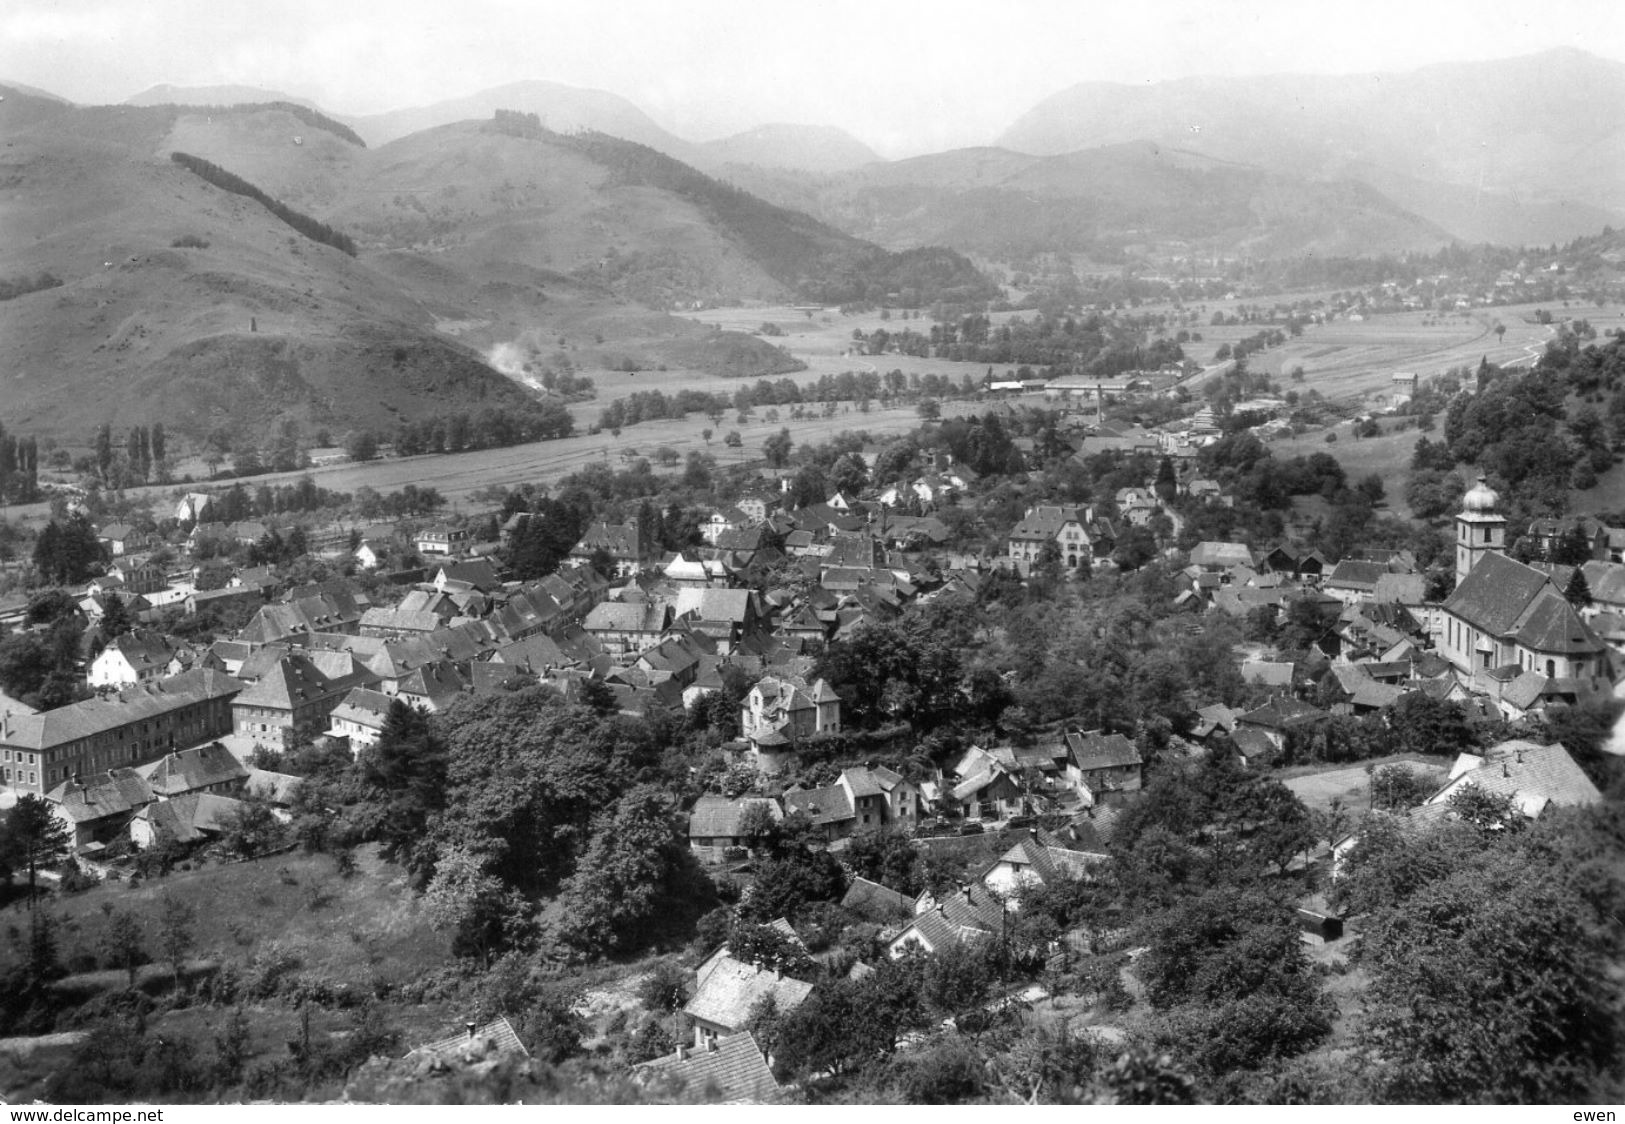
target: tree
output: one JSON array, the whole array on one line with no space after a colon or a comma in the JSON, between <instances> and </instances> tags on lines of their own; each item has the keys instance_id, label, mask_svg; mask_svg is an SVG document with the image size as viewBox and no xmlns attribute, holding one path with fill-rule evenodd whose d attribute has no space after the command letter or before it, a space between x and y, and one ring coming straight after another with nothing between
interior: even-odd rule
<instances>
[{"instance_id":1,"label":"tree","mask_svg":"<svg viewBox=\"0 0 1625 1124\"><path fill-rule=\"evenodd\" d=\"M724 444L730 448L741 448L743 443L742 437L737 430L730 430L724 439Z\"/></svg>"},{"instance_id":2,"label":"tree","mask_svg":"<svg viewBox=\"0 0 1625 1124\"><path fill-rule=\"evenodd\" d=\"M1388 725L1393 737L1393 752L1453 756L1468 749L1472 744L1472 734L1461 706L1449 700L1436 698L1421 692L1412 692L1400 698L1390 709Z\"/></svg>"},{"instance_id":3,"label":"tree","mask_svg":"<svg viewBox=\"0 0 1625 1124\"><path fill-rule=\"evenodd\" d=\"M1592 597L1588 582L1581 568L1577 565L1573 570L1572 574L1564 589L1564 598L1577 610L1588 607L1592 601Z\"/></svg>"},{"instance_id":4,"label":"tree","mask_svg":"<svg viewBox=\"0 0 1625 1124\"><path fill-rule=\"evenodd\" d=\"M115 592L109 592L105 598L105 606L99 629L103 638L109 641L132 630L133 625L128 607L121 596Z\"/></svg>"},{"instance_id":5,"label":"tree","mask_svg":"<svg viewBox=\"0 0 1625 1124\"><path fill-rule=\"evenodd\" d=\"M377 742L362 754L359 764L364 783L376 792L378 836L382 842L381 855L388 860L400 862L418 875L425 873L433 857L423 843L430 816L444 806L447 777L447 750L425 715L397 699L392 702Z\"/></svg>"},{"instance_id":6,"label":"tree","mask_svg":"<svg viewBox=\"0 0 1625 1124\"><path fill-rule=\"evenodd\" d=\"M116 909L108 914L106 927L103 932L101 944L103 962L110 967L128 972L128 987L134 988L138 969L150 960L145 943L145 933L139 917L133 911Z\"/></svg>"},{"instance_id":7,"label":"tree","mask_svg":"<svg viewBox=\"0 0 1625 1124\"><path fill-rule=\"evenodd\" d=\"M361 462L376 459L379 451L377 438L370 430L360 429L349 432L345 440L345 450L351 460Z\"/></svg>"},{"instance_id":8,"label":"tree","mask_svg":"<svg viewBox=\"0 0 1625 1124\"><path fill-rule=\"evenodd\" d=\"M29 878L29 900L33 902L36 890L36 875L39 867L52 865L69 857L73 841L71 833L63 821L57 818L48 802L35 794L22 794L0 825L0 848L15 856L20 865L26 865Z\"/></svg>"},{"instance_id":9,"label":"tree","mask_svg":"<svg viewBox=\"0 0 1625 1124\"><path fill-rule=\"evenodd\" d=\"M789 430L782 427L778 433L770 436L763 441L763 450L770 467L783 467L788 464L790 453L793 443Z\"/></svg>"},{"instance_id":10,"label":"tree","mask_svg":"<svg viewBox=\"0 0 1625 1124\"><path fill-rule=\"evenodd\" d=\"M1421 804L1438 787L1433 781L1403 764L1396 763L1379 768L1373 773L1370 783L1370 803L1373 808L1388 811L1398 811Z\"/></svg>"},{"instance_id":11,"label":"tree","mask_svg":"<svg viewBox=\"0 0 1625 1124\"><path fill-rule=\"evenodd\" d=\"M1177 479L1171 458L1165 456L1160 460L1157 473L1153 487L1156 495L1164 502L1171 502L1177 496Z\"/></svg>"},{"instance_id":12,"label":"tree","mask_svg":"<svg viewBox=\"0 0 1625 1124\"><path fill-rule=\"evenodd\" d=\"M1617 987L1605 981L1602 937L1612 926L1603 924L1541 848L1500 844L1447 867L1440 877L1367 920L1362 961L1373 975L1359 1041L1378 1063L1379 1099L1386 1103L1563 1103L1584 1101L1618 1056L1617 1020L1609 1005Z\"/></svg>"},{"instance_id":13,"label":"tree","mask_svg":"<svg viewBox=\"0 0 1625 1124\"><path fill-rule=\"evenodd\" d=\"M844 453L834 462L828 473L828 481L831 487L840 492L855 493L864 486L868 478L868 473L862 458L852 453Z\"/></svg>"},{"instance_id":14,"label":"tree","mask_svg":"<svg viewBox=\"0 0 1625 1124\"><path fill-rule=\"evenodd\" d=\"M509 902L506 888L501 880L489 871L488 859L467 847L441 848L436 860L434 874L425 892L424 899L431 927L453 933L453 951L461 955L477 956L488 969L494 956L504 944Z\"/></svg>"},{"instance_id":15,"label":"tree","mask_svg":"<svg viewBox=\"0 0 1625 1124\"><path fill-rule=\"evenodd\" d=\"M248 797L222 819L222 840L232 852L246 858L256 857L272 850L281 843L284 835L283 825L276 817L269 803L262 798Z\"/></svg>"},{"instance_id":16,"label":"tree","mask_svg":"<svg viewBox=\"0 0 1625 1124\"><path fill-rule=\"evenodd\" d=\"M158 949L173 971L175 989L179 993L186 957L194 948L196 911L193 905L166 890L159 898L159 918Z\"/></svg>"},{"instance_id":17,"label":"tree","mask_svg":"<svg viewBox=\"0 0 1625 1124\"><path fill-rule=\"evenodd\" d=\"M597 831L575 874L566 881L561 898L564 916L561 936L572 945L593 955L641 948L651 936L665 911L679 912L674 896L679 874L686 871L691 857L678 836L668 797L656 787L643 784L622 795Z\"/></svg>"}]
</instances>

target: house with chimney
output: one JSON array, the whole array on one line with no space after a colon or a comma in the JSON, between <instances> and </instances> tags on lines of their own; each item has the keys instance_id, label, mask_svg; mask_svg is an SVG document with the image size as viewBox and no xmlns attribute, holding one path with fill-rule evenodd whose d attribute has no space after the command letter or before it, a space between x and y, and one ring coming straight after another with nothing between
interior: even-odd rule
<instances>
[{"instance_id":1,"label":"house with chimney","mask_svg":"<svg viewBox=\"0 0 1625 1124\"><path fill-rule=\"evenodd\" d=\"M980 942L1002 936L1008 923L1004 899L992 889L979 883L962 883L958 890L935 895L930 890L922 891L915 901L913 918L903 930L886 945L890 959L898 959L911 952L931 954L955 944Z\"/></svg>"},{"instance_id":2,"label":"house with chimney","mask_svg":"<svg viewBox=\"0 0 1625 1124\"><path fill-rule=\"evenodd\" d=\"M1487 793L1510 798L1515 809L1533 821L1551 808L1592 806L1602 802L1602 794L1561 743L1544 745L1516 738L1493 746L1482 754L1460 753L1442 787L1424 803L1430 805L1447 804L1451 797L1469 785Z\"/></svg>"},{"instance_id":3,"label":"house with chimney","mask_svg":"<svg viewBox=\"0 0 1625 1124\"><path fill-rule=\"evenodd\" d=\"M780 968L748 963L737 959L725 951L710 959L697 970L693 996L681 1010L692 1027L696 1043L703 1045L712 1040L720 1040L743 1030L756 1006L770 997L778 1013L786 1013L799 1007L813 991L813 984L785 975Z\"/></svg>"},{"instance_id":4,"label":"house with chimney","mask_svg":"<svg viewBox=\"0 0 1625 1124\"><path fill-rule=\"evenodd\" d=\"M264 740L267 745L282 746L327 730L332 713L355 687L377 685L380 677L349 653L317 650L292 652L281 656L272 668L232 701L233 728L238 735Z\"/></svg>"},{"instance_id":5,"label":"house with chimney","mask_svg":"<svg viewBox=\"0 0 1625 1124\"><path fill-rule=\"evenodd\" d=\"M696 1100L729 1105L779 1103L783 1098L783 1089L773 1074L770 1061L749 1030L725 1036L706 1036L696 1033L696 1042L679 1044L673 1052L643 1063L636 1068L635 1079L653 1092L676 1103L691 1103Z\"/></svg>"},{"instance_id":6,"label":"house with chimney","mask_svg":"<svg viewBox=\"0 0 1625 1124\"><path fill-rule=\"evenodd\" d=\"M172 677L148 681L107 696L89 699L37 714L0 716L0 777L15 791L42 795L77 775L87 777L154 760L175 749L190 747L231 733L231 704L244 683L217 670L197 669Z\"/></svg>"}]
</instances>

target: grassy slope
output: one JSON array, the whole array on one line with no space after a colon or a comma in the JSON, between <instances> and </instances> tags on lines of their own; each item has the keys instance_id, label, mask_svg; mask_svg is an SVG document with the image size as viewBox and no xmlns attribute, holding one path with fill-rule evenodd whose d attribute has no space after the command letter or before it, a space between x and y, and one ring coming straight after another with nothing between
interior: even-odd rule
<instances>
[{"instance_id":1,"label":"grassy slope","mask_svg":"<svg viewBox=\"0 0 1625 1124\"><path fill-rule=\"evenodd\" d=\"M136 886L115 882L60 899L49 908L59 924L62 958L96 954L108 907L133 911L142 919L149 945L155 943L160 895L170 894L196 908L194 961L246 970L254 959L276 952L294 955L300 963L295 973L364 993L374 980L394 985L406 984L451 962L447 938L428 927L422 902L406 888L402 871L378 860L371 846L358 851L358 872L348 880L338 876L332 858L294 853L242 864L207 865ZM72 1046L0 1056L0 1095L15 1104L41 1095L46 1077L72 1058ZM280 1001L248 1005L250 1063L287 1058L286 1042L298 1038L298 1012ZM400 1031L404 1045L437 1039L459 1025L464 1013L439 1002L414 1005L391 1003L383 1011L385 1024ZM206 1048L229 1014L228 1009L199 1006L167 1012L149 1023L149 1034L179 1036ZM67 977L57 987L78 999L124 989L128 978L120 971L95 971ZM22 946L16 935L26 931L27 917L20 901L0 912L0 972L10 967ZM316 1006L312 1018L313 1033L343 1032L353 1024L349 1013ZM160 994L169 987L170 968L153 963L139 970L140 987Z\"/></svg>"},{"instance_id":2,"label":"grassy slope","mask_svg":"<svg viewBox=\"0 0 1625 1124\"><path fill-rule=\"evenodd\" d=\"M67 283L62 287L0 304L0 370L7 372L7 422L19 429L81 437L102 421L119 427L162 420L177 432L204 432L219 425L261 437L282 418L344 430L361 424L389 428L396 417L418 417L450 408L517 407L530 395L477 363L473 352L433 335L430 311L379 271L295 234L256 202L219 191L156 155L168 149L172 111L109 108L76 110L5 132L3 218L13 237L0 250L0 276L50 269ZM173 249L170 243L188 233L209 241L208 249Z\"/></svg>"}]
</instances>

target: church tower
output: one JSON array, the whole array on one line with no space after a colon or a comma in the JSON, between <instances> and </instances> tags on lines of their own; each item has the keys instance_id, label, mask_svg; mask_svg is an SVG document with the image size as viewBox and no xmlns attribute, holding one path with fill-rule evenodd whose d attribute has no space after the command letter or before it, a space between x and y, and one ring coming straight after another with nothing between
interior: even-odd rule
<instances>
[{"instance_id":1,"label":"church tower","mask_svg":"<svg viewBox=\"0 0 1625 1124\"><path fill-rule=\"evenodd\" d=\"M1500 552L1504 551L1506 519L1495 510L1500 498L1487 484L1484 476L1480 475L1475 485L1464 496L1463 509L1456 519L1456 580L1458 585L1466 578L1481 557L1488 552Z\"/></svg>"}]
</instances>

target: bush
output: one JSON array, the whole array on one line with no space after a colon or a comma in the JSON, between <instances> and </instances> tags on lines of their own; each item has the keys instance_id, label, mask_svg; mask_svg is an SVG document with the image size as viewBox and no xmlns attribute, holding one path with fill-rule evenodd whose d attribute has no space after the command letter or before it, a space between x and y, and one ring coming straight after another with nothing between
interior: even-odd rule
<instances>
[{"instance_id":1,"label":"bush","mask_svg":"<svg viewBox=\"0 0 1625 1124\"><path fill-rule=\"evenodd\" d=\"M187 234L174 239L171 244L171 248L188 248L207 249L210 244L207 240L192 234Z\"/></svg>"}]
</instances>

